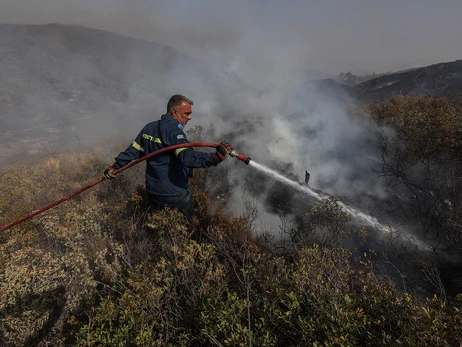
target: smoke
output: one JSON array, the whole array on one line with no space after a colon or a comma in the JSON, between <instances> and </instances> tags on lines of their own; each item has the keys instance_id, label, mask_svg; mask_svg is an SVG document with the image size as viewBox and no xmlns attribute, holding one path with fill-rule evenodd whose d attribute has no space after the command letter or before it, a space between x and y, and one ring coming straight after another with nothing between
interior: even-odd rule
<instances>
[{"instance_id":1,"label":"smoke","mask_svg":"<svg viewBox=\"0 0 462 347\"><path fill-rule=\"evenodd\" d=\"M107 7L107 2L85 3L65 2L65 11L44 0L41 7L23 17L26 21L37 22L54 16L56 22L81 24L128 33L181 49L179 53L167 48L83 28L49 26L38 39L29 32L25 37L32 37L32 42L19 44L18 56L4 62L11 64L20 57L22 71L1 71L9 76L3 86L14 91L15 95L22 95L20 118L12 116L7 121L8 130L20 133L19 137L27 139L26 125L39 128L46 123L45 137L59 136L46 148L58 148L64 142L104 143L107 139L130 141L146 122L160 118L170 94L182 93L195 101L192 125L214 126L215 134L208 141L228 140L241 152L266 165L303 180L305 171L311 171L310 185L332 195L353 200L383 199L387 196L385 187L371 171L376 127L365 120L354 120L345 112L344 103L353 101L306 83L312 75L312 67L319 63L319 52L310 32L306 36L304 18L309 8L300 4L299 11L289 7L285 13L277 4L269 2L265 8L260 3L234 2L220 4L219 8L208 1L191 2L175 1L168 4L140 2L137 6L119 0ZM259 177L242 163L234 164L229 160L222 164L234 189L232 212L242 213L242 197L247 189L244 184L258 185ZM265 202L272 183L265 183L253 193L262 214L262 223L274 226L277 219ZM27 84L27 88L13 77L26 71L28 81L41 81L37 86ZM21 3L11 2L7 9L19 17L23 12ZM1 56L7 56L16 45L8 43ZM10 27L2 38L19 34ZM39 66L44 75L35 76Z\"/></svg>"},{"instance_id":2,"label":"smoke","mask_svg":"<svg viewBox=\"0 0 462 347\"><path fill-rule=\"evenodd\" d=\"M365 119L355 121L346 112L342 105L334 98L308 87L279 88L276 84L274 89L252 93L252 88L244 95L235 95L235 102L227 113L233 116L221 119L224 134L232 132L232 142L239 151L251 157L258 162L277 169L303 183L305 171L311 172L310 185L334 196L356 200L372 196L377 199L387 198L384 182L380 181L372 171L371 159L374 159L375 133L378 129ZM243 175L235 174L236 182L244 182L248 174L252 175L249 168L236 167Z\"/></svg>"}]
</instances>

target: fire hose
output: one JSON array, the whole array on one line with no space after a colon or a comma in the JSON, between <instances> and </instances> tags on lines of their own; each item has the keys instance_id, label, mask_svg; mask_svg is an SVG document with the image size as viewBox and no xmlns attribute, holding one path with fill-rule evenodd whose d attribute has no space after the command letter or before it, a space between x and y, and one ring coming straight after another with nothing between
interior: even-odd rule
<instances>
[{"instance_id":1,"label":"fire hose","mask_svg":"<svg viewBox=\"0 0 462 347\"><path fill-rule=\"evenodd\" d=\"M55 202L20 219L1 228L0 232L2 232L39 214L40 214L77 195L94 186L105 180L106 180L103 176L95 181L70 194ZM218 146L217 144L201 142L194 142L192 143L182 144L166 147L151 153L141 158L135 160L131 162L123 167L113 171L113 174L116 175L129 168L151 157L158 155L162 153L180 148L189 147L206 147L215 148ZM243 162L248 165L251 158L247 157L242 154L239 154L236 150L232 150L229 154L230 156L235 157Z\"/></svg>"}]
</instances>

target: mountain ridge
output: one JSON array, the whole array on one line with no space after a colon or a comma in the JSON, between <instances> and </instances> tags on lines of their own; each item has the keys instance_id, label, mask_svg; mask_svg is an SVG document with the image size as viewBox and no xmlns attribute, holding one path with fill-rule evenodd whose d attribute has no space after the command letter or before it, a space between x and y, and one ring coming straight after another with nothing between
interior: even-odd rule
<instances>
[{"instance_id":1,"label":"mountain ridge","mask_svg":"<svg viewBox=\"0 0 462 347\"><path fill-rule=\"evenodd\" d=\"M365 81L356 84L350 83L354 78L347 74L341 75L346 77L350 82L336 79L321 79L308 82L320 91L332 93L338 98L345 99L345 96L350 97L353 101L366 104L376 101L380 102L397 95L416 97L430 96L439 97L462 92L462 59L449 62L443 62L422 67L405 70L394 73L389 73L370 78Z\"/></svg>"}]
</instances>

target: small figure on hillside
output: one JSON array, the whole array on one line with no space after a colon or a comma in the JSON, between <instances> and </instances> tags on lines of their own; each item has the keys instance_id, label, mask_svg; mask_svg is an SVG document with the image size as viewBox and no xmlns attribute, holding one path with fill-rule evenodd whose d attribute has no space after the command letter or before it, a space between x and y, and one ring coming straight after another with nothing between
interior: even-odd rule
<instances>
[{"instance_id":1,"label":"small figure on hillside","mask_svg":"<svg viewBox=\"0 0 462 347\"><path fill-rule=\"evenodd\" d=\"M307 171L305 171L305 183L308 187L308 183L310 178L310 173Z\"/></svg>"},{"instance_id":2,"label":"small figure on hillside","mask_svg":"<svg viewBox=\"0 0 462 347\"><path fill-rule=\"evenodd\" d=\"M167 206L171 208L176 208L187 217L191 216L193 205L193 197L188 185L191 168L206 168L217 165L224 160L229 153L234 149L230 144L224 141L217 146L215 154L195 151L192 147L185 147L148 158L146 168L146 190L151 204L150 213L156 212ZM174 95L168 101L166 114L162 115L160 120L151 122L146 125L127 149L116 157L114 164L104 171L103 177L107 179L115 179L114 171L125 166L134 160L166 147L181 144L189 144L183 128L191 119L193 101L182 95Z\"/></svg>"}]
</instances>

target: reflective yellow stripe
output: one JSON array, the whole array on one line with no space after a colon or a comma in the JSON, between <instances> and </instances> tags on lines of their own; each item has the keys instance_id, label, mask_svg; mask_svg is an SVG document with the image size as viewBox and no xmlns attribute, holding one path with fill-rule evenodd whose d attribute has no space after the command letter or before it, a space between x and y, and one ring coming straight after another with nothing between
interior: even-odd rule
<instances>
[{"instance_id":1,"label":"reflective yellow stripe","mask_svg":"<svg viewBox=\"0 0 462 347\"><path fill-rule=\"evenodd\" d=\"M188 148L179 148L174 151L175 155L176 156L177 156L183 151L187 149Z\"/></svg>"},{"instance_id":2,"label":"reflective yellow stripe","mask_svg":"<svg viewBox=\"0 0 462 347\"><path fill-rule=\"evenodd\" d=\"M142 137L146 139L154 142L162 144L160 143L162 143L160 139L161 138L155 138L152 136L148 134L143 134Z\"/></svg>"},{"instance_id":3,"label":"reflective yellow stripe","mask_svg":"<svg viewBox=\"0 0 462 347\"><path fill-rule=\"evenodd\" d=\"M136 141L133 141L132 144L132 146L136 149L141 152L144 152L143 146L142 148Z\"/></svg>"}]
</instances>

